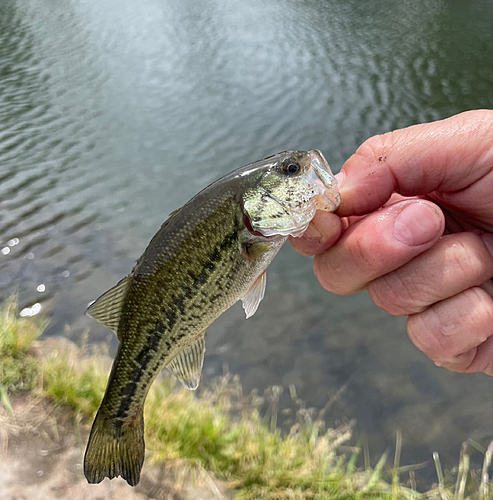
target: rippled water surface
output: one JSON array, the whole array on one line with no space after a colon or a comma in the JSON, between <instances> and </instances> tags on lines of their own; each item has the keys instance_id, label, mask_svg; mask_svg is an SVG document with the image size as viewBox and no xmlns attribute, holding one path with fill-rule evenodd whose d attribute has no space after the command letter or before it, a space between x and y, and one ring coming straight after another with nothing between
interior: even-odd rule
<instances>
[{"instance_id":1,"label":"rippled water surface","mask_svg":"<svg viewBox=\"0 0 493 500\"><path fill-rule=\"evenodd\" d=\"M478 107L493 107L493 4L487 0L392 1L196 0L70 0L2 0L0 8L0 289L3 297L18 289L25 315L51 310L53 319L47 335L61 334L78 341L85 334L92 340L112 339L110 332L82 315L87 304L127 273L165 217L208 183L232 169L281 150L320 148L336 171L363 140L376 133ZM293 384L309 405L321 407L341 386L347 389L330 408L330 421L357 418L356 433L366 433L374 456L392 445L397 428L403 432L404 462L428 460L433 449L441 451L445 461L457 454L462 440L472 437L484 444L493 437L493 380L484 376L460 376L435 367L407 340L404 321L379 313L366 295L342 299L323 292L314 279L310 261L286 247L270 268L267 295L255 317L245 322L241 307L235 306L209 329L204 384L227 364L233 373L240 373L246 389Z\"/></svg>"}]
</instances>

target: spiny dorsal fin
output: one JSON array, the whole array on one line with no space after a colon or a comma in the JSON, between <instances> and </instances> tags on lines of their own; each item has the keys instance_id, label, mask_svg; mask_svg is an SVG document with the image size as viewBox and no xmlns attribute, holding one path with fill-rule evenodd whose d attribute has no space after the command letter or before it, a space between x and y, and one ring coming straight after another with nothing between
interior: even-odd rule
<instances>
[{"instance_id":1,"label":"spiny dorsal fin","mask_svg":"<svg viewBox=\"0 0 493 500\"><path fill-rule=\"evenodd\" d=\"M182 382L184 386L191 390L196 390L200 382L205 350L205 340L206 332L204 331L194 342L180 353L166 366L171 372L175 376Z\"/></svg>"},{"instance_id":2,"label":"spiny dorsal fin","mask_svg":"<svg viewBox=\"0 0 493 500\"><path fill-rule=\"evenodd\" d=\"M86 311L87 314L112 330L116 334L120 341L122 340L118 333L118 326L126 293L130 284L131 277L127 276L120 281L119 283L99 297L96 301L91 304Z\"/></svg>"},{"instance_id":3,"label":"spiny dorsal fin","mask_svg":"<svg viewBox=\"0 0 493 500\"><path fill-rule=\"evenodd\" d=\"M163 223L161 227L161 229L165 228L181 211L183 207L179 207L181 208L176 209L170 213L168 217Z\"/></svg>"},{"instance_id":4,"label":"spiny dorsal fin","mask_svg":"<svg viewBox=\"0 0 493 500\"><path fill-rule=\"evenodd\" d=\"M260 303L264 296L266 285L266 272L264 271L261 276L259 276L248 291L246 295L242 299L242 304L246 314L246 318L253 316L257 309Z\"/></svg>"}]
</instances>

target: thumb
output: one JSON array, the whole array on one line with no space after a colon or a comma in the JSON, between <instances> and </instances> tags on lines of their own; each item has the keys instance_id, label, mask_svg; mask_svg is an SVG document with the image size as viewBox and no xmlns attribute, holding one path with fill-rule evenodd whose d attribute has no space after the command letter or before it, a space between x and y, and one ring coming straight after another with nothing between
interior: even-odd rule
<instances>
[{"instance_id":1,"label":"thumb","mask_svg":"<svg viewBox=\"0 0 493 500\"><path fill-rule=\"evenodd\" d=\"M493 170L493 110L476 110L463 113L440 121L417 125L372 137L363 143L353 156L349 158L338 175L342 200L341 206L337 213L342 216L363 215L372 212L380 207L396 192L404 196L426 195L434 191L455 192L466 188Z\"/></svg>"}]
</instances>

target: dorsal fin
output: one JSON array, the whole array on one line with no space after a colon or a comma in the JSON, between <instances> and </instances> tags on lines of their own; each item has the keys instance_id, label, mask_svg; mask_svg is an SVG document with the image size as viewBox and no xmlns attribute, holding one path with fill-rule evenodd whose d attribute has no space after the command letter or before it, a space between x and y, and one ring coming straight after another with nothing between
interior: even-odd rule
<instances>
[{"instance_id":1,"label":"dorsal fin","mask_svg":"<svg viewBox=\"0 0 493 500\"><path fill-rule=\"evenodd\" d=\"M184 386L191 390L196 390L200 382L205 350L205 342L206 330L194 342L180 353L166 366L171 372L175 376L182 382Z\"/></svg>"},{"instance_id":2,"label":"dorsal fin","mask_svg":"<svg viewBox=\"0 0 493 500\"><path fill-rule=\"evenodd\" d=\"M130 284L131 277L128 276L124 278L116 285L102 295L87 308L86 313L87 314L112 330L116 334L120 341L123 341L118 333L118 326L125 297Z\"/></svg>"},{"instance_id":3,"label":"dorsal fin","mask_svg":"<svg viewBox=\"0 0 493 500\"><path fill-rule=\"evenodd\" d=\"M257 309L260 303L264 296L266 285L266 272L264 271L261 276L258 277L246 294L242 299L242 304L246 314L246 318L253 316Z\"/></svg>"},{"instance_id":4,"label":"dorsal fin","mask_svg":"<svg viewBox=\"0 0 493 500\"><path fill-rule=\"evenodd\" d=\"M168 217L163 223L161 226L161 229L165 228L181 211L183 207L179 207L181 208L176 209L170 213Z\"/></svg>"}]
</instances>

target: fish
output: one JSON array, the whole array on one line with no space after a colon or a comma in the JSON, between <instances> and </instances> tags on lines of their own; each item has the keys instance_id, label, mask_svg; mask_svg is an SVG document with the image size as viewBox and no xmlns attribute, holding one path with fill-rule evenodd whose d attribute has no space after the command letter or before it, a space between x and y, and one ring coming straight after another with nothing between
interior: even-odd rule
<instances>
[{"instance_id":1,"label":"fish","mask_svg":"<svg viewBox=\"0 0 493 500\"><path fill-rule=\"evenodd\" d=\"M157 374L165 367L189 389L194 390L198 387L203 366L207 328L232 305L241 299L247 319L254 314L264 296L266 284L266 270L289 236L301 237L318 209L332 213L339 207L340 197L336 180L320 150L305 151L285 151L237 169L214 182L169 216L153 238L131 272L88 307L87 314L115 332L119 343L104 396L92 426L84 458L84 473L88 483L99 483L105 478L123 477L132 487L139 483L145 452L143 408L148 391Z\"/></svg>"}]
</instances>

